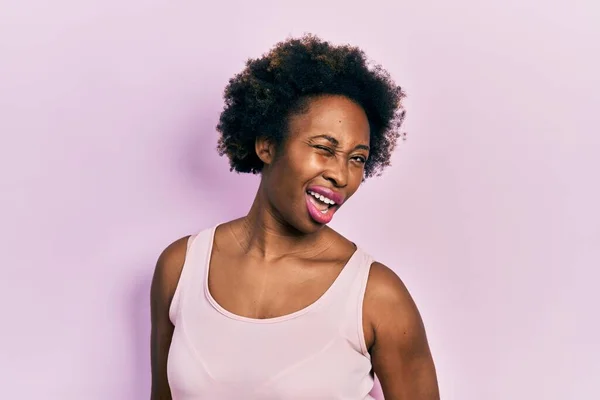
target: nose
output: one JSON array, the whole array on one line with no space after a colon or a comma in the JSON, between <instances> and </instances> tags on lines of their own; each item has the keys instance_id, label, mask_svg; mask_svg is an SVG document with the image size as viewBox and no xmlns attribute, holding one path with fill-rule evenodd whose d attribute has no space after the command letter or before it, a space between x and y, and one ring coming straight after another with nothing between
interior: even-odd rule
<instances>
[{"instance_id":1,"label":"nose","mask_svg":"<svg viewBox=\"0 0 600 400\"><path fill-rule=\"evenodd\" d=\"M342 188L348 185L348 166L346 160L342 157L338 157L336 158L331 158L327 168L323 174L324 178L332 183L335 187Z\"/></svg>"}]
</instances>

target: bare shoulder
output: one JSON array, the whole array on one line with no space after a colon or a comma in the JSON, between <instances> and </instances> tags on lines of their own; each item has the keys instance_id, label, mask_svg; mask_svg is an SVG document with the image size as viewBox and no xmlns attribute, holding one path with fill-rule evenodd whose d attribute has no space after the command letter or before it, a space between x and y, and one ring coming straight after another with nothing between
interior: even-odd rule
<instances>
[{"instance_id":1,"label":"bare shoulder","mask_svg":"<svg viewBox=\"0 0 600 400\"><path fill-rule=\"evenodd\" d=\"M167 359L174 328L169 318L169 310L183 267L187 250L188 235L173 242L164 249L159 256L155 268L150 291L151 305L151 366L152 376L151 399L171 399L167 375Z\"/></svg>"},{"instance_id":2,"label":"bare shoulder","mask_svg":"<svg viewBox=\"0 0 600 400\"><path fill-rule=\"evenodd\" d=\"M365 335L371 356L374 372L379 378L385 399L403 400L407 399L422 400L440 400L435 367L420 314L406 286L395 272L383 264L376 262L371 265L363 306Z\"/></svg>"},{"instance_id":3,"label":"bare shoulder","mask_svg":"<svg viewBox=\"0 0 600 400\"><path fill-rule=\"evenodd\" d=\"M409 291L399 276L391 269L382 263L374 262L371 266L366 289L363 309L366 325L372 332L373 343L378 336L385 335L389 332L396 332L403 333L398 337L407 340L423 334L423 323L416 305Z\"/></svg>"},{"instance_id":4,"label":"bare shoulder","mask_svg":"<svg viewBox=\"0 0 600 400\"><path fill-rule=\"evenodd\" d=\"M186 236L176 240L167 246L160 254L157 261L153 277L151 294L153 301L157 301L170 303L176 289L182 270L186 256L188 240L190 236Z\"/></svg>"},{"instance_id":5,"label":"bare shoulder","mask_svg":"<svg viewBox=\"0 0 600 400\"><path fill-rule=\"evenodd\" d=\"M401 278L391 269L385 265L379 262L373 262L370 269L365 295L365 300L372 304L405 307L413 307L414 303L408 290Z\"/></svg>"}]
</instances>

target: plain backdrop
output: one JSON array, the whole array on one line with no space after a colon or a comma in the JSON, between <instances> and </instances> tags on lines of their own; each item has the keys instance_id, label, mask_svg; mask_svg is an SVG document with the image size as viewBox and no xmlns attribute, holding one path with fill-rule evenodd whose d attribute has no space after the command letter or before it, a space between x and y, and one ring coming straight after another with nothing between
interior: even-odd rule
<instances>
[{"instance_id":1,"label":"plain backdrop","mask_svg":"<svg viewBox=\"0 0 600 400\"><path fill-rule=\"evenodd\" d=\"M157 256L167 244L180 237L245 214L254 196L258 177L230 173L227 162L215 152L223 88L249 57L258 57L280 40L310 32L333 42L360 45L371 59L383 65L407 92L406 140L401 142L385 175L367 181L331 224L401 275L422 312L438 371L442 396L444 400L600 399L600 334L598 285L600 261L600 134L600 7L596 1L511 0L507 1L275 1L0 0L0 396L5 399L120 400L149 399L149 284Z\"/></svg>"}]
</instances>

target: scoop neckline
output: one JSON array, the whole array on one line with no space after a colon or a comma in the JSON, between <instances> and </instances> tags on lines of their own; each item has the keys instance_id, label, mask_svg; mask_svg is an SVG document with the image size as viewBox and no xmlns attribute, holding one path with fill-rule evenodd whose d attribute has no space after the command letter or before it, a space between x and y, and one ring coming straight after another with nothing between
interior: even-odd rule
<instances>
[{"instance_id":1,"label":"scoop neckline","mask_svg":"<svg viewBox=\"0 0 600 400\"><path fill-rule=\"evenodd\" d=\"M276 317L260 319L242 316L229 311L223 307L215 300L210 292L208 281L210 269L210 263L214 246L215 236L216 231L219 226L218 224L211 229L209 237L209 245L205 262L204 287L205 295L213 308L223 315L231 319L243 322L258 324L265 324L276 323L290 320L301 316L321 306L332 294L348 272L350 266L359 253L360 249L354 242L355 250L346 262L338 275L332 283L322 295L313 302L305 307L294 312Z\"/></svg>"}]
</instances>

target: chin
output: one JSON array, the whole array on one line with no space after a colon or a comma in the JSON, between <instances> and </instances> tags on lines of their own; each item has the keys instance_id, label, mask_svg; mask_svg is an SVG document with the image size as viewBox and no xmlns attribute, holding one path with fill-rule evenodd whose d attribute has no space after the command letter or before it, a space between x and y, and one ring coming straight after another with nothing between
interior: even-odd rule
<instances>
[{"instance_id":1,"label":"chin","mask_svg":"<svg viewBox=\"0 0 600 400\"><path fill-rule=\"evenodd\" d=\"M275 213L274 214L281 224L288 227L289 230L298 234L303 235L314 234L323 228L328 224L320 223L313 219L303 203L303 205L299 207L288 207L274 208Z\"/></svg>"},{"instance_id":2,"label":"chin","mask_svg":"<svg viewBox=\"0 0 600 400\"><path fill-rule=\"evenodd\" d=\"M329 225L328 223L320 223L312 219L310 215L306 215L305 218L304 227L305 225L304 233L308 234L315 233Z\"/></svg>"},{"instance_id":3,"label":"chin","mask_svg":"<svg viewBox=\"0 0 600 400\"><path fill-rule=\"evenodd\" d=\"M310 222L307 224L307 228L306 228L303 233L310 234L315 233L324 228L327 225L318 224L314 222Z\"/></svg>"},{"instance_id":4,"label":"chin","mask_svg":"<svg viewBox=\"0 0 600 400\"><path fill-rule=\"evenodd\" d=\"M291 218L286 220L286 222L290 227L298 232L298 233L307 235L308 234L312 234L317 232L325 227L325 224L320 224L310 218L309 214L300 219L296 218Z\"/></svg>"}]
</instances>

